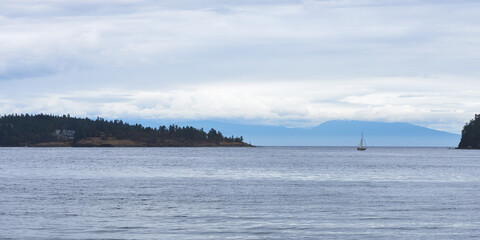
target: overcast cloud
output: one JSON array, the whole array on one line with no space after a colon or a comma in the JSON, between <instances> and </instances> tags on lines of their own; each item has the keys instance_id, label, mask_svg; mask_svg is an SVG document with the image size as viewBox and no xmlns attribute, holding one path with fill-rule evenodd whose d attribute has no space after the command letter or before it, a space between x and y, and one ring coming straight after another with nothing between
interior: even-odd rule
<instances>
[{"instance_id":1,"label":"overcast cloud","mask_svg":"<svg viewBox=\"0 0 480 240\"><path fill-rule=\"evenodd\" d=\"M103 1L83 0L1 0L0 5L0 113L69 113L76 116L117 118L128 117L156 119L223 119L247 123L293 126L312 126L327 120L338 119L392 121L403 121L458 133L463 124L479 112L480 40L480 1L370 1L364 0L346 1L191 1L107 0Z\"/></svg>"}]
</instances>

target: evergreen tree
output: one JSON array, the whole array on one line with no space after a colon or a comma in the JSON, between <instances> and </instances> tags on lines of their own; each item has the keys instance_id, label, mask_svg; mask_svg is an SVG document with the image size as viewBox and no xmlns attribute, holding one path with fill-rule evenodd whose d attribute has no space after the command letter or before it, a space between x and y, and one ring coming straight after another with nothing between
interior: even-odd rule
<instances>
[{"instance_id":1,"label":"evergreen tree","mask_svg":"<svg viewBox=\"0 0 480 240\"><path fill-rule=\"evenodd\" d=\"M126 139L144 143L148 146L186 146L203 145L199 143L213 143L218 144L222 142L237 142L243 144L243 137L224 137L220 131L212 129L206 134L203 129L197 129L191 126L181 127L177 125L161 126L158 129L149 127L144 127L140 124L130 125L120 120L113 120L109 121L99 117L94 120L87 118L76 118L69 115L58 116L42 114L33 115L27 114L12 114L0 117L0 146L28 146L40 143L53 142L70 142L73 144L88 138L117 139L115 140Z\"/></svg>"},{"instance_id":2,"label":"evergreen tree","mask_svg":"<svg viewBox=\"0 0 480 240\"><path fill-rule=\"evenodd\" d=\"M476 149L480 149L480 114L476 114L474 119L472 119L469 123L465 125L462 131L462 136L458 148L464 149L471 148Z\"/></svg>"}]
</instances>

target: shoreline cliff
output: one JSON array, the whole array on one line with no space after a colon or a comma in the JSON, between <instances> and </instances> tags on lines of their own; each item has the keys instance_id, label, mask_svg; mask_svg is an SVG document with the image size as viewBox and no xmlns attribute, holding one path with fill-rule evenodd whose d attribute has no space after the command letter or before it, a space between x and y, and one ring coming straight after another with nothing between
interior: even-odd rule
<instances>
[{"instance_id":1,"label":"shoreline cliff","mask_svg":"<svg viewBox=\"0 0 480 240\"><path fill-rule=\"evenodd\" d=\"M460 149L480 149L480 114L475 114L475 118L465 125L462 131L461 141L460 142L457 148Z\"/></svg>"}]
</instances>

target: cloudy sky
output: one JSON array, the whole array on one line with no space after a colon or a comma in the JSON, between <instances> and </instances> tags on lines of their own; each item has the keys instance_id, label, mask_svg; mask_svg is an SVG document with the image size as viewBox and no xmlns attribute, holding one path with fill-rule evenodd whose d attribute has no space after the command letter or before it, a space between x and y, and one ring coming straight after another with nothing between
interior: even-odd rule
<instances>
[{"instance_id":1,"label":"cloudy sky","mask_svg":"<svg viewBox=\"0 0 480 240\"><path fill-rule=\"evenodd\" d=\"M459 133L464 123L480 112L480 1L458 0L453 1L373 0L178 0L166 1L142 0L1 0L0 5L0 114L19 113L50 113L89 117L152 119L213 119L245 123L289 126L311 126L335 119L406 122L452 132Z\"/></svg>"}]
</instances>

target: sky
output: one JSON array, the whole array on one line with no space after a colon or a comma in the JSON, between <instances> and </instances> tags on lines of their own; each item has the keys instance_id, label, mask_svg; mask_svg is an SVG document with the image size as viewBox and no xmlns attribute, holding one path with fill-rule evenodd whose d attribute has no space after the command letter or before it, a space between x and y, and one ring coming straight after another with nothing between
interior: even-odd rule
<instances>
[{"instance_id":1,"label":"sky","mask_svg":"<svg viewBox=\"0 0 480 240\"><path fill-rule=\"evenodd\" d=\"M454 1L372 0L242 0L178 0L172 1L136 0L1 0L0 5L0 114L21 113L69 114L74 116L114 118L207 120L212 119L240 123L295 127L315 126L329 120L352 120L405 122L456 133L480 110L480 1L458 0Z\"/></svg>"}]
</instances>

